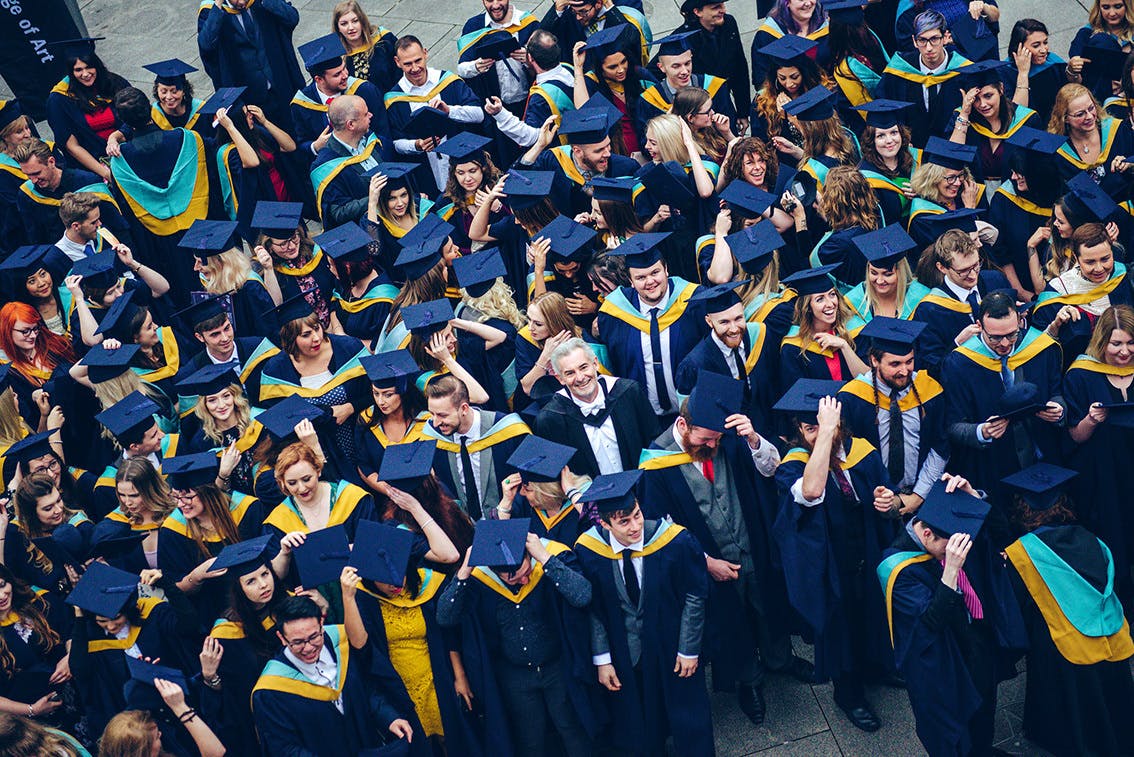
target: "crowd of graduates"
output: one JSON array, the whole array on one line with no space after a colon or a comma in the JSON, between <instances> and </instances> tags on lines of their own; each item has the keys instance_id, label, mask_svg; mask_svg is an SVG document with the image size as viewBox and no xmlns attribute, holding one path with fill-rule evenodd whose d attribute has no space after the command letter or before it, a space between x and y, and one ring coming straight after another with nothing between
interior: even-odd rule
<instances>
[{"instance_id":1,"label":"crowd of graduates","mask_svg":"<svg viewBox=\"0 0 1134 757\"><path fill-rule=\"evenodd\" d=\"M992 755L998 683L1026 672L1023 734L1053 755L1134 754L1134 647L1126 617L1134 603L1134 526L1123 481L1134 452L1134 286L1123 260L1134 239L1134 7L1126 0L1096 0L1065 61L1049 49L1047 27L1033 18L1014 23L1003 60L996 2L792 0L756 3L762 22L746 51L726 2L684 0L680 28L657 35L637 1L556 0L541 17L497 0L464 24L455 72L434 68L420 39L376 26L356 0L335 5L326 37L292 40L300 13L287 0L203 0L196 20L199 52L214 93L197 97L181 59L149 63L150 93L107 69L90 38L53 43L65 75L47 97L49 141L14 101L0 102L0 461L0 755L650 755L714 755L709 689L730 692L755 728L788 678L833 685L834 701L855 728L885 736L912 727L929 755ZM915 722L882 722L867 693L879 684L907 690Z\"/></svg>"}]
</instances>

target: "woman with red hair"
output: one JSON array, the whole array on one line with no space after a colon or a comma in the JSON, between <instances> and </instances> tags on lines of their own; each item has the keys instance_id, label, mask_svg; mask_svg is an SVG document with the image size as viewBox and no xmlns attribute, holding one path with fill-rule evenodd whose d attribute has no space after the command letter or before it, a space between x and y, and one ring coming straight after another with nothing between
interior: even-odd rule
<instances>
[{"instance_id":1,"label":"woman with red hair","mask_svg":"<svg viewBox=\"0 0 1134 757\"><path fill-rule=\"evenodd\" d=\"M36 399L39 391L57 367L75 361L75 356L68 339L52 332L45 326L38 310L31 305L21 302L10 302L0 307L0 350L3 354L2 358L10 363L9 382L19 401L21 414L31 428L36 428L41 414Z\"/></svg>"}]
</instances>

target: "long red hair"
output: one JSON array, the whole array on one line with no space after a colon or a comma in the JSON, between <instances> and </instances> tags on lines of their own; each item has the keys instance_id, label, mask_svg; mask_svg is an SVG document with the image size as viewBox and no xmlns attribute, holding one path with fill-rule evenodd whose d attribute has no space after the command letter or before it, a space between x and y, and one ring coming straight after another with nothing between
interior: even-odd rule
<instances>
[{"instance_id":1,"label":"long red hair","mask_svg":"<svg viewBox=\"0 0 1134 757\"><path fill-rule=\"evenodd\" d=\"M26 303L13 301L0 307L0 348L9 358L13 367L34 384L41 385L46 380L38 378L41 370L52 370L62 362L70 362L76 359L69 340L50 331L43 322L37 309ZM39 326L39 331L35 340L35 354L41 365L28 361L22 350L15 345L12 333L18 321Z\"/></svg>"}]
</instances>

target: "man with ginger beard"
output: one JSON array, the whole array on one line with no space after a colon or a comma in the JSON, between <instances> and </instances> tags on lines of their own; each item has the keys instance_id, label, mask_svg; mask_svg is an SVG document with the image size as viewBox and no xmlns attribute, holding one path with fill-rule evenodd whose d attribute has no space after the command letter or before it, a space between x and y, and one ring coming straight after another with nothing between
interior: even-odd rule
<instances>
[{"instance_id":1,"label":"man with ginger beard","mask_svg":"<svg viewBox=\"0 0 1134 757\"><path fill-rule=\"evenodd\" d=\"M738 380L704 370L674 423L643 452L640 468L644 471L642 497L649 518L668 516L691 533L703 553L711 580L705 654L714 664L714 686L736 681L739 705L755 726L764 722L765 706L762 691L764 668L786 672L804 681L811 681L812 666L792 654L789 636L780 619L788 617L781 587L772 575L768 524L761 512L772 511L773 494L769 481L781 459L774 445L754 431L750 420L741 411L744 385Z\"/></svg>"},{"instance_id":2,"label":"man with ginger beard","mask_svg":"<svg viewBox=\"0 0 1134 757\"><path fill-rule=\"evenodd\" d=\"M769 410L775 398L767 394L776 377L776 345L774 340L767 338L767 329L763 323L746 321L744 306L735 290L741 282L732 282L711 287L701 287L690 299L690 303L704 303L705 316L710 332L679 364L675 380L677 391L682 394L690 394L703 372L727 375L744 382L744 410L756 428L768 430L770 426Z\"/></svg>"},{"instance_id":3,"label":"man with ginger beard","mask_svg":"<svg viewBox=\"0 0 1134 757\"><path fill-rule=\"evenodd\" d=\"M859 338L871 340L868 355L872 371L860 375L845 385L839 393L845 421L855 436L866 439L878 449L901 501L903 514L915 512L934 484L940 479L949 455L944 423L944 388L925 371L914 371L916 342L927 325L920 322L875 316L860 333Z\"/></svg>"}]
</instances>

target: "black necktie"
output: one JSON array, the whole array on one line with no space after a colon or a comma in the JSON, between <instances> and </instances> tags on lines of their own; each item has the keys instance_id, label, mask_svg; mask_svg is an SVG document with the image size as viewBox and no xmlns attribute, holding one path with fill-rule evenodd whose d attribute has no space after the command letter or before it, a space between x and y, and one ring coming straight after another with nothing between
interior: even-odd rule
<instances>
[{"instance_id":1,"label":"black necktie","mask_svg":"<svg viewBox=\"0 0 1134 757\"><path fill-rule=\"evenodd\" d=\"M463 436L460 439L460 455L461 463L464 473L465 502L468 515L475 521L479 521L483 515L470 455L467 445L467 437Z\"/></svg>"},{"instance_id":2,"label":"black necktie","mask_svg":"<svg viewBox=\"0 0 1134 757\"><path fill-rule=\"evenodd\" d=\"M889 425L888 469L892 480L899 487L905 476L905 447L903 417L896 391L892 391L890 396Z\"/></svg>"},{"instance_id":3,"label":"black necktie","mask_svg":"<svg viewBox=\"0 0 1134 757\"><path fill-rule=\"evenodd\" d=\"M738 346L731 351L735 362L736 367L737 379L742 381L746 381L747 375L745 369L744 359Z\"/></svg>"},{"instance_id":4,"label":"black necktie","mask_svg":"<svg viewBox=\"0 0 1134 757\"><path fill-rule=\"evenodd\" d=\"M665 379L662 347L658 317L659 309L655 307L649 310L650 318L650 339L652 355L652 365L655 381L658 404L663 413L668 413L672 408Z\"/></svg>"},{"instance_id":5,"label":"black necktie","mask_svg":"<svg viewBox=\"0 0 1134 757\"><path fill-rule=\"evenodd\" d=\"M980 304L978 300L978 295L975 289L970 292L965 301L969 304L974 320L974 321L979 318Z\"/></svg>"},{"instance_id":6,"label":"black necktie","mask_svg":"<svg viewBox=\"0 0 1134 757\"><path fill-rule=\"evenodd\" d=\"M628 596L631 602L635 607L639 605L641 593L637 574L633 564L630 550L624 549L622 552L622 570Z\"/></svg>"},{"instance_id":7,"label":"black necktie","mask_svg":"<svg viewBox=\"0 0 1134 757\"><path fill-rule=\"evenodd\" d=\"M928 95L928 107L927 111L929 114L933 114L935 110L935 106L938 99L939 93L938 94L939 85L932 85L927 87Z\"/></svg>"}]
</instances>

